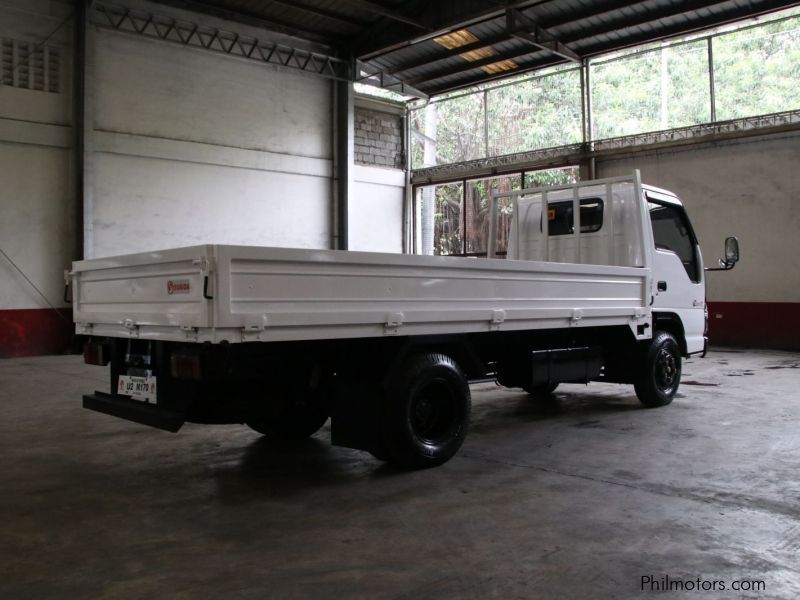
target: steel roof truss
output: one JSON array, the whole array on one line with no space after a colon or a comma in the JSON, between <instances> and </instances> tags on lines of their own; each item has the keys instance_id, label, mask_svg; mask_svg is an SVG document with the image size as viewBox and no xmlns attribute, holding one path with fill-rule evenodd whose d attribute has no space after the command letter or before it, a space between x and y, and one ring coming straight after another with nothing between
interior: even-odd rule
<instances>
[{"instance_id":1,"label":"steel roof truss","mask_svg":"<svg viewBox=\"0 0 800 600\"><path fill-rule=\"evenodd\" d=\"M574 62L581 62L581 57L573 50L544 29L535 21L518 10L510 9L506 13L506 29L512 37L525 41L541 49L545 50Z\"/></svg>"},{"instance_id":2,"label":"steel roof truss","mask_svg":"<svg viewBox=\"0 0 800 600\"><path fill-rule=\"evenodd\" d=\"M350 61L253 37L193 23L171 17L98 2L94 5L95 24L104 28L229 55L308 72L337 80L352 80Z\"/></svg>"}]
</instances>

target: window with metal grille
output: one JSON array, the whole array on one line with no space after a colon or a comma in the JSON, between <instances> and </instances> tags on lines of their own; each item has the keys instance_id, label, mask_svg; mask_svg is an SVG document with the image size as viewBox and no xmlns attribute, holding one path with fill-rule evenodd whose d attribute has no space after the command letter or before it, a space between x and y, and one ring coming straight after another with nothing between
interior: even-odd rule
<instances>
[{"instance_id":1,"label":"window with metal grille","mask_svg":"<svg viewBox=\"0 0 800 600\"><path fill-rule=\"evenodd\" d=\"M0 64L0 81L2 85L26 89L56 93L60 92L60 55L57 49L47 46L39 46L35 43L3 38L1 47L2 57Z\"/></svg>"}]
</instances>

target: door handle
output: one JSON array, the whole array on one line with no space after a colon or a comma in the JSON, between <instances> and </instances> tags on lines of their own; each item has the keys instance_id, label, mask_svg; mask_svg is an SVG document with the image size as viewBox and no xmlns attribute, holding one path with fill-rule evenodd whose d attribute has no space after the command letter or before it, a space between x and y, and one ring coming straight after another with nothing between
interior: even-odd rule
<instances>
[{"instance_id":1,"label":"door handle","mask_svg":"<svg viewBox=\"0 0 800 600\"><path fill-rule=\"evenodd\" d=\"M667 291L667 282L665 281L658 281L657 284L657 291L661 292L666 291Z\"/></svg>"}]
</instances>

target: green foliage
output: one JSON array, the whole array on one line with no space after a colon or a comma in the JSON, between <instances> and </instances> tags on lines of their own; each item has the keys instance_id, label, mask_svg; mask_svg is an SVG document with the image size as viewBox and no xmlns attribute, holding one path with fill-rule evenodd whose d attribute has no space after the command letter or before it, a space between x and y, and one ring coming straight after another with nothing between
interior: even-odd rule
<instances>
[{"instance_id":1,"label":"green foliage","mask_svg":"<svg viewBox=\"0 0 800 600\"><path fill-rule=\"evenodd\" d=\"M784 111L798 106L800 99L800 19L796 18L780 22L767 24L762 27L733 32L713 39L715 81L716 111L718 120L725 120Z\"/></svg>"},{"instance_id":2,"label":"green foliage","mask_svg":"<svg viewBox=\"0 0 800 600\"><path fill-rule=\"evenodd\" d=\"M486 156L484 130L483 96L481 92L437 103L438 118L437 133L437 164L446 164L471 160Z\"/></svg>"},{"instance_id":3,"label":"green foliage","mask_svg":"<svg viewBox=\"0 0 800 600\"><path fill-rule=\"evenodd\" d=\"M462 219L463 197L463 183L447 184L436 186L435 190L434 237L434 253L440 255L451 255L463 253L462 241L463 237Z\"/></svg>"},{"instance_id":4,"label":"green foliage","mask_svg":"<svg viewBox=\"0 0 800 600\"><path fill-rule=\"evenodd\" d=\"M580 142L582 136L580 74L576 69L562 69L551 74L436 102L436 135L436 164L447 164ZM628 55L590 64L593 140L697 124L711 121L711 91L707 39L692 42L650 47ZM800 106L800 15L787 19L722 35L712 38L716 118L722 120L779 112ZM576 166L455 183L434 186L434 253L443 255L486 254L488 241L489 190L503 191L546 186L575 182L579 176ZM500 199L498 214L497 251L502 253L506 248L513 205ZM412 168L423 167L424 143L418 136L412 140ZM426 133L424 107L410 111L412 129Z\"/></svg>"},{"instance_id":5,"label":"green foliage","mask_svg":"<svg viewBox=\"0 0 800 600\"><path fill-rule=\"evenodd\" d=\"M580 72L573 70L529 80L487 91L487 98L490 156L496 156L541 148L553 147L581 141L581 117Z\"/></svg>"},{"instance_id":6,"label":"green foliage","mask_svg":"<svg viewBox=\"0 0 800 600\"><path fill-rule=\"evenodd\" d=\"M651 50L593 65L590 74L594 139L602 139L650 131L663 130L710 121L710 92L706 41L702 41Z\"/></svg>"},{"instance_id":7,"label":"green foliage","mask_svg":"<svg viewBox=\"0 0 800 600\"><path fill-rule=\"evenodd\" d=\"M567 68L550 74L437 102L437 164L450 164L486 157L570 144L582 141L580 76L578 70ZM692 42L651 46L626 56L592 62L590 69L593 140L674 128L711 121L711 89L707 39ZM724 120L788 110L800 106L800 15L717 36L712 39L715 80L716 119ZM415 169L423 166L423 143L416 139L412 145L412 164ZM412 128L425 132L425 108L411 110Z\"/></svg>"},{"instance_id":8,"label":"green foliage","mask_svg":"<svg viewBox=\"0 0 800 600\"><path fill-rule=\"evenodd\" d=\"M522 177L516 174L512 175L467 181L464 195L464 183L443 184L434 187L434 254L443 255L482 254L487 252L489 213L489 191L497 193L521 189ZM577 167L562 168L528 172L524 174L525 187L537 187L576 182L578 172ZM498 222L497 251L503 253L506 249L512 214L512 205L507 199L500 199L498 203Z\"/></svg>"},{"instance_id":9,"label":"green foliage","mask_svg":"<svg viewBox=\"0 0 800 600\"><path fill-rule=\"evenodd\" d=\"M525 173L524 188L532 188L574 183L579 180L579 172L578 167L565 167L527 172Z\"/></svg>"}]
</instances>

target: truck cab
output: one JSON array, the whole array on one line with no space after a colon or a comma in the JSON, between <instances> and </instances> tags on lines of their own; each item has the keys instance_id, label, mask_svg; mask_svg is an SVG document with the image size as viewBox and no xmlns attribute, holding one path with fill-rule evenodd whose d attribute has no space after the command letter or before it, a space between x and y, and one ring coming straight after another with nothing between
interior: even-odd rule
<instances>
[{"instance_id":1,"label":"truck cab","mask_svg":"<svg viewBox=\"0 0 800 600\"><path fill-rule=\"evenodd\" d=\"M705 303L704 267L699 242L681 200L670 191L638 182L638 172L633 176L585 182L573 185L516 191L494 195L490 201L490 258L637 267L650 269L650 308L656 329L671 331L679 342L684 356L703 352L706 347L707 313ZM501 213L513 215L510 219L499 219ZM543 206L547 206L547 219L542 219Z\"/></svg>"},{"instance_id":2,"label":"truck cab","mask_svg":"<svg viewBox=\"0 0 800 600\"><path fill-rule=\"evenodd\" d=\"M653 241L653 272L654 288L652 308L656 322L662 329L669 326L677 328L682 342L682 350L685 356L705 351L706 345L707 318L704 270L700 246L687 214L679 199L669 191L645 185L643 191L652 229Z\"/></svg>"}]
</instances>

